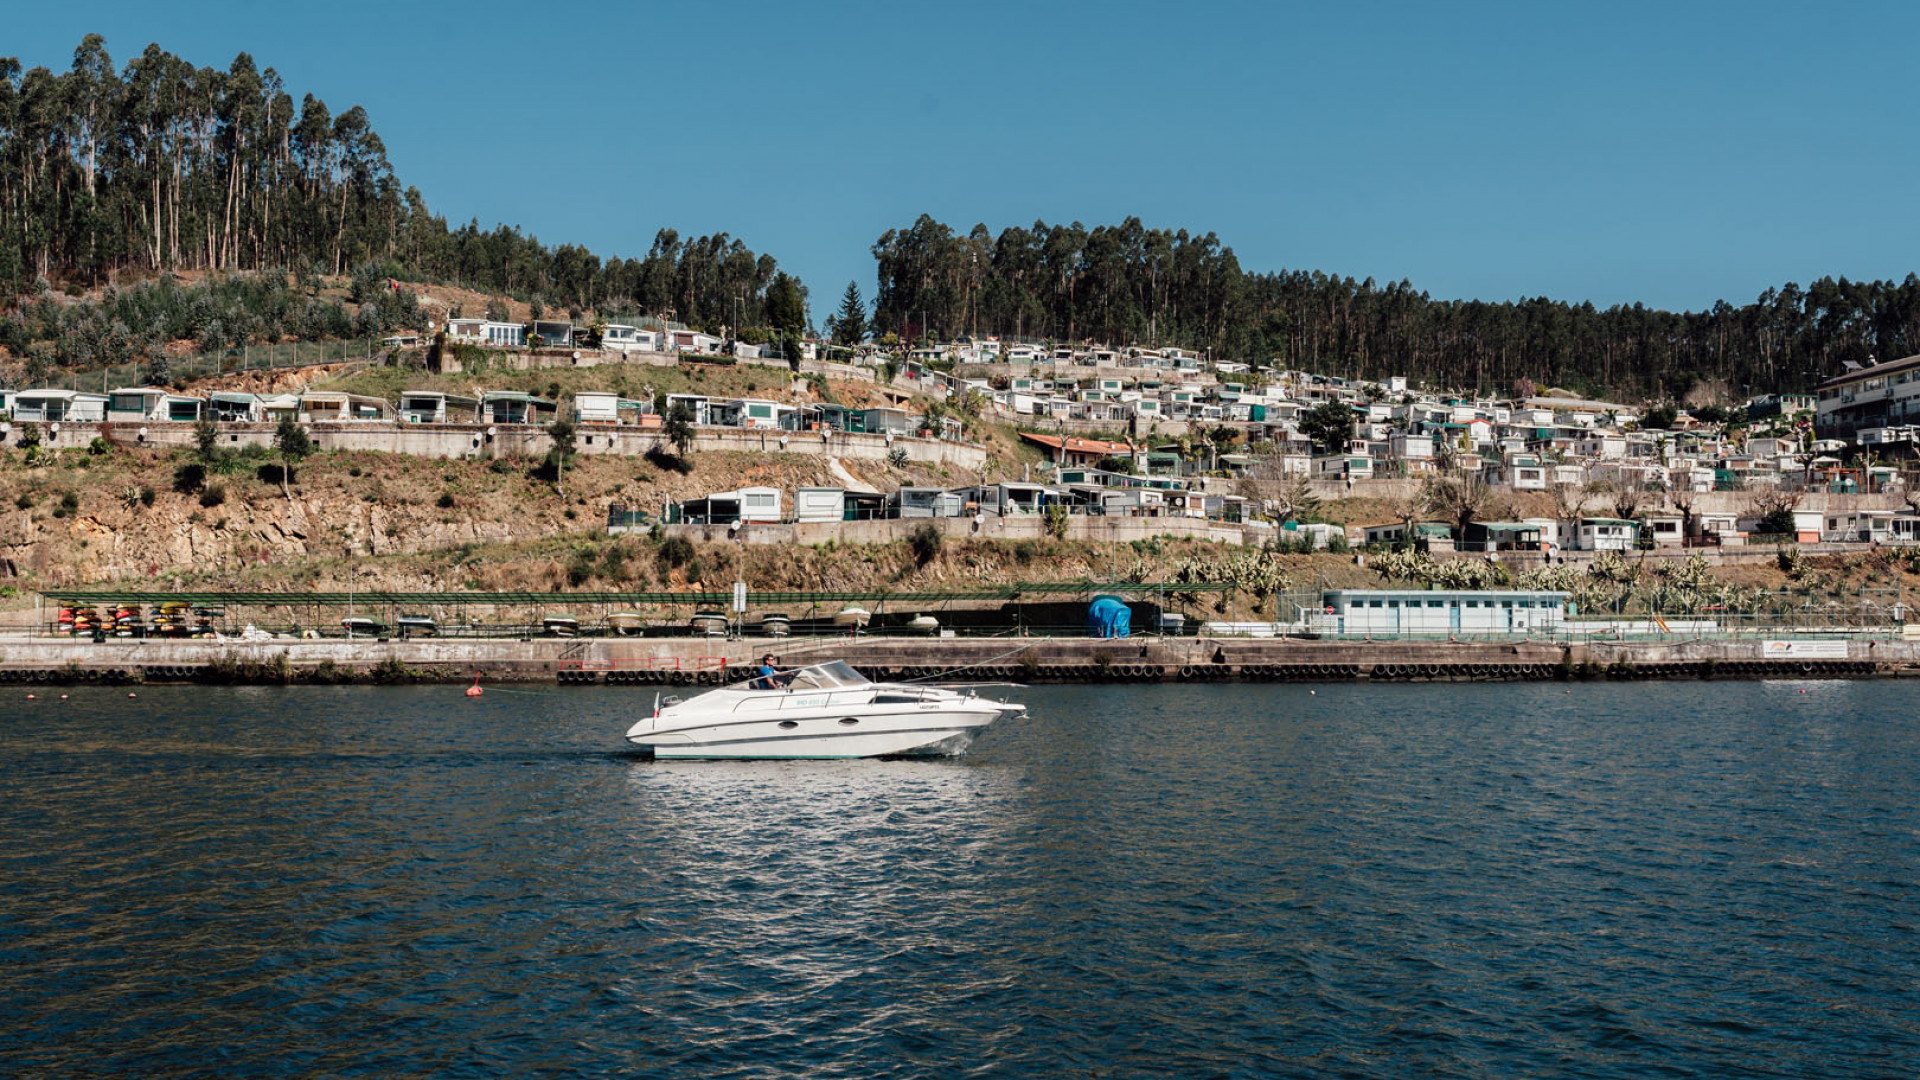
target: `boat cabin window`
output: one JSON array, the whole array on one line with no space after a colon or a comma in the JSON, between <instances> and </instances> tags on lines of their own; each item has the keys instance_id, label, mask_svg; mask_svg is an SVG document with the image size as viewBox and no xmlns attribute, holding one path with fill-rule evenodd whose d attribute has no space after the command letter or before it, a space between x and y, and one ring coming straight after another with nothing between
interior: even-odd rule
<instances>
[{"instance_id":1,"label":"boat cabin window","mask_svg":"<svg viewBox=\"0 0 1920 1080\"><path fill-rule=\"evenodd\" d=\"M791 685L797 689L819 689L868 685L868 680L842 660L803 668L796 672Z\"/></svg>"}]
</instances>

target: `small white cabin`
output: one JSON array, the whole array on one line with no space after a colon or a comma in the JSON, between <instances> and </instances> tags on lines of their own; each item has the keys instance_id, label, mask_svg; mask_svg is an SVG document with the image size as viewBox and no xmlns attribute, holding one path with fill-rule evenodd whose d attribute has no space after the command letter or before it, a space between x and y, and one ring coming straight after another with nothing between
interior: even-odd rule
<instances>
[{"instance_id":1,"label":"small white cabin","mask_svg":"<svg viewBox=\"0 0 1920 1080\"><path fill-rule=\"evenodd\" d=\"M117 388L108 393L107 420L118 422L197 422L207 411L207 402L199 398L174 394L161 387Z\"/></svg>"},{"instance_id":2,"label":"small white cabin","mask_svg":"<svg viewBox=\"0 0 1920 1080\"><path fill-rule=\"evenodd\" d=\"M472 421L478 417L479 399L457 396L435 391L406 391L399 397L399 419L409 423L444 423L460 420Z\"/></svg>"},{"instance_id":3,"label":"small white cabin","mask_svg":"<svg viewBox=\"0 0 1920 1080\"><path fill-rule=\"evenodd\" d=\"M62 389L20 390L14 401L13 420L29 422L103 422L106 418L108 396Z\"/></svg>"},{"instance_id":4,"label":"small white cabin","mask_svg":"<svg viewBox=\"0 0 1920 1080\"><path fill-rule=\"evenodd\" d=\"M573 396L573 418L578 424L618 424L620 399L618 393L599 391L577 391Z\"/></svg>"},{"instance_id":5,"label":"small white cabin","mask_svg":"<svg viewBox=\"0 0 1920 1080\"><path fill-rule=\"evenodd\" d=\"M1430 635L1437 636L1464 633L1522 633L1559 627L1563 620L1568 593L1557 591L1496 590L1476 591L1430 590L1337 590L1325 592L1321 611L1308 617L1308 625L1318 632L1335 634Z\"/></svg>"},{"instance_id":6,"label":"small white cabin","mask_svg":"<svg viewBox=\"0 0 1920 1080\"><path fill-rule=\"evenodd\" d=\"M606 326L601 336L601 349L624 353L637 351L652 352L662 352L660 336L657 332L622 324L611 324Z\"/></svg>"},{"instance_id":7,"label":"small white cabin","mask_svg":"<svg viewBox=\"0 0 1920 1080\"><path fill-rule=\"evenodd\" d=\"M845 495L844 489L837 487L824 487L809 486L796 488L794 504L795 521L803 523L818 522L834 522L842 520L844 515Z\"/></svg>"}]
</instances>

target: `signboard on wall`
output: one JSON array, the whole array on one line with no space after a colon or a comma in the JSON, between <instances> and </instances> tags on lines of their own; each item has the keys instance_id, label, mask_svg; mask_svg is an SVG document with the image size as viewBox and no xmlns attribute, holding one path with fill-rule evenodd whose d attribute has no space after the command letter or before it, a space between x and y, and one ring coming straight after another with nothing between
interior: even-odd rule
<instances>
[{"instance_id":1,"label":"signboard on wall","mask_svg":"<svg viewBox=\"0 0 1920 1080\"><path fill-rule=\"evenodd\" d=\"M1761 650L1761 658L1768 659L1844 660L1848 658L1848 642L1841 640L1807 640L1803 641L1763 640Z\"/></svg>"}]
</instances>

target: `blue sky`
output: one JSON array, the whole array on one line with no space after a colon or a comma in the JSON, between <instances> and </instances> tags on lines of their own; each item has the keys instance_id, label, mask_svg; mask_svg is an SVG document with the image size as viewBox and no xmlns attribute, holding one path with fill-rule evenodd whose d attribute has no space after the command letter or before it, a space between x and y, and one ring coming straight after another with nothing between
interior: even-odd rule
<instances>
[{"instance_id":1,"label":"blue sky","mask_svg":"<svg viewBox=\"0 0 1920 1080\"><path fill-rule=\"evenodd\" d=\"M727 230L807 280L819 318L851 278L872 294L872 240L925 211L958 228L1078 220L1090 226L1138 214L1148 225L1216 232L1248 269L1308 269L1410 281L1437 296L1503 299L1536 295L1692 309L1818 276L1903 277L1920 263L1920 142L1907 54L1920 32L1920 4L1648 4L1132 3L653 4L177 3L100 1L15 10L0 52L63 70L83 33L102 32L118 65L153 41L197 64L224 67L240 49L280 72L290 92L367 107L399 174L451 220L516 223L549 243L579 242L602 254L641 255L661 226L689 235ZM569 143L581 151L571 166L513 146Z\"/></svg>"}]
</instances>

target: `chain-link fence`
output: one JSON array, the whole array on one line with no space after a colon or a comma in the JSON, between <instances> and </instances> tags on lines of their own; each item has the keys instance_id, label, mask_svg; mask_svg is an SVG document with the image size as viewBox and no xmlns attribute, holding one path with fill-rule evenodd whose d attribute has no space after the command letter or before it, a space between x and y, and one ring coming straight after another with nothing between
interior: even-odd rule
<instances>
[{"instance_id":1,"label":"chain-link fence","mask_svg":"<svg viewBox=\"0 0 1920 1080\"><path fill-rule=\"evenodd\" d=\"M243 346L166 359L162 364L147 359L88 371L63 373L44 383L19 389L64 388L79 391L102 392L121 387L148 385L151 375L160 374L170 383L251 371L283 370L322 365L368 361L383 355L384 349L372 338L365 339L315 342L293 342Z\"/></svg>"}]
</instances>

